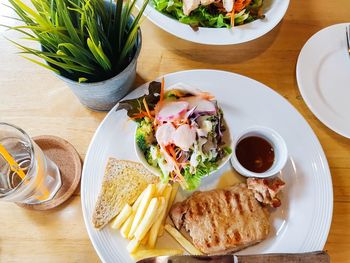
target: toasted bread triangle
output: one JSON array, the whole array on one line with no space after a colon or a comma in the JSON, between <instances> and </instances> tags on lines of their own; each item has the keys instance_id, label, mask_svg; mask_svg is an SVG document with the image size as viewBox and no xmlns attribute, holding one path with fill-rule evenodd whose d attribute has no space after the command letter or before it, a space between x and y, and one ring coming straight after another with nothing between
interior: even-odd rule
<instances>
[{"instance_id":1,"label":"toasted bread triangle","mask_svg":"<svg viewBox=\"0 0 350 263\"><path fill-rule=\"evenodd\" d=\"M158 182L159 179L151 173L146 170L142 164L130 161L120 160L113 158L109 158L105 171L101 189L92 218L93 225L99 229L103 228L108 222L116 216L127 203L132 204L146 187L149 184Z\"/></svg>"}]
</instances>

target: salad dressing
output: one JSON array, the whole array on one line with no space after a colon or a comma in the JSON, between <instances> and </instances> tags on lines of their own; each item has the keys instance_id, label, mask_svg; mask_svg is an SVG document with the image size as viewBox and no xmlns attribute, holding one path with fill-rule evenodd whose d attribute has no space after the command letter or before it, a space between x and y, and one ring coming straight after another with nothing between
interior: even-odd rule
<instances>
[{"instance_id":1,"label":"salad dressing","mask_svg":"<svg viewBox=\"0 0 350 263\"><path fill-rule=\"evenodd\" d=\"M264 172L271 168L273 164L275 156L273 147L268 141L263 138L256 136L251 136L246 138L245 138L239 142L235 149L237 158L241 165L248 170L252 172L259 173Z\"/></svg>"}]
</instances>

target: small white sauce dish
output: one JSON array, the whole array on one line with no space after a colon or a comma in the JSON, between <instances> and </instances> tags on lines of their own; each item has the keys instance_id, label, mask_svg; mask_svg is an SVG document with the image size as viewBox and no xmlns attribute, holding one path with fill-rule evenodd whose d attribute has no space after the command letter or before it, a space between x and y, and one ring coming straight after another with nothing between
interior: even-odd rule
<instances>
[{"instance_id":1,"label":"small white sauce dish","mask_svg":"<svg viewBox=\"0 0 350 263\"><path fill-rule=\"evenodd\" d=\"M284 140L279 133L272 129L267 127L261 126L254 126L247 129L242 132L234 139L233 146L232 150L231 163L235 170L242 175L248 177L265 178L273 176L280 172L286 164L288 157L288 152L286 144ZM238 160L236 153L236 149L238 144L244 139L251 136L259 137L266 140L270 143L274 150L274 161L269 169L264 172L259 173L253 172L245 168Z\"/></svg>"}]
</instances>

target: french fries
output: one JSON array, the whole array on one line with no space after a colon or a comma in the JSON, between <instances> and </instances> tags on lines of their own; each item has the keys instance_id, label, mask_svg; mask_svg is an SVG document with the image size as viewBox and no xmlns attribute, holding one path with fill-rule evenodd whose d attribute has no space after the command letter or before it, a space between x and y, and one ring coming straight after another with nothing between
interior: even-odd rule
<instances>
[{"instance_id":1,"label":"french fries","mask_svg":"<svg viewBox=\"0 0 350 263\"><path fill-rule=\"evenodd\" d=\"M138 260L147 257L166 255L171 255L182 254L184 250L172 249L154 249L158 237L161 230L164 232L164 223L177 192L178 184L173 187L169 184L160 183L156 184L151 184L142 192L134 203L130 205L125 205L121 212L114 220L112 226L113 229L119 229L122 236L130 240L126 249L131 253L135 260ZM145 247L150 249L144 249Z\"/></svg>"},{"instance_id":2,"label":"french fries","mask_svg":"<svg viewBox=\"0 0 350 263\"><path fill-rule=\"evenodd\" d=\"M149 232L147 232L146 236L142 239L141 244L142 245L146 246L148 242L150 234L150 230Z\"/></svg>"},{"instance_id":3,"label":"french fries","mask_svg":"<svg viewBox=\"0 0 350 263\"><path fill-rule=\"evenodd\" d=\"M130 239L132 239L136 230L142 219L146 211L151 199L155 192L156 188L154 184L150 184L146 189L142 200L141 200L136 212L135 217L132 223L132 224L128 237Z\"/></svg>"},{"instance_id":4,"label":"french fries","mask_svg":"<svg viewBox=\"0 0 350 263\"><path fill-rule=\"evenodd\" d=\"M176 183L174 184L173 184L170 195L168 202L167 207L164 218L163 217L162 223L159 227L158 236L162 236L164 232L164 226L166 218L168 214L176 196L179 186L179 185L180 184Z\"/></svg>"},{"instance_id":5,"label":"french fries","mask_svg":"<svg viewBox=\"0 0 350 263\"><path fill-rule=\"evenodd\" d=\"M159 200L159 206L157 210L157 214L155 220L155 221L158 220L159 217L162 216L163 208L166 207L166 198L162 196L158 198Z\"/></svg>"},{"instance_id":6,"label":"french fries","mask_svg":"<svg viewBox=\"0 0 350 263\"><path fill-rule=\"evenodd\" d=\"M164 228L183 248L191 254L194 255L202 255L202 252L201 252L196 248L192 245L192 243L187 240L177 229L168 224L166 224Z\"/></svg>"},{"instance_id":7,"label":"french fries","mask_svg":"<svg viewBox=\"0 0 350 263\"><path fill-rule=\"evenodd\" d=\"M152 233L149 244L150 248L153 248L155 244L155 242L158 236L160 236L159 233L162 226L163 225L167 214L166 213L166 209L168 205L171 194L172 188L172 186L168 184L164 191L163 195L165 199L166 204L164 205L166 206L164 211L162 211L162 215L158 217L157 221L161 221L160 222L156 222L152 228L153 228ZM152 236L155 235L155 232L157 232L157 236ZM157 230L155 229L156 227L157 229Z\"/></svg>"},{"instance_id":8,"label":"french fries","mask_svg":"<svg viewBox=\"0 0 350 263\"><path fill-rule=\"evenodd\" d=\"M159 210L159 214L151 228L149 232L150 236L149 234L148 244L147 242L149 248L154 248L158 235L159 229L165 216L167 205L166 197L161 197L161 202L158 209Z\"/></svg>"},{"instance_id":9,"label":"french fries","mask_svg":"<svg viewBox=\"0 0 350 263\"><path fill-rule=\"evenodd\" d=\"M120 231L123 238L128 238L128 237L132 224L135 214L133 213L132 213L122 226Z\"/></svg>"},{"instance_id":10,"label":"french fries","mask_svg":"<svg viewBox=\"0 0 350 263\"><path fill-rule=\"evenodd\" d=\"M113 222L112 227L114 229L119 229L122 225L128 218L132 212L132 207L128 204L127 203L119 214L115 219Z\"/></svg>"},{"instance_id":11,"label":"french fries","mask_svg":"<svg viewBox=\"0 0 350 263\"><path fill-rule=\"evenodd\" d=\"M157 198L152 198L145 214L142 220L138 226L136 230L134 235L136 239L141 240L144 238L155 220L157 213L157 209L159 205L159 199Z\"/></svg>"},{"instance_id":12,"label":"french fries","mask_svg":"<svg viewBox=\"0 0 350 263\"><path fill-rule=\"evenodd\" d=\"M129 243L127 247L128 252L132 253L136 251L140 244L140 240L139 240L135 238L133 239L132 239Z\"/></svg>"},{"instance_id":13,"label":"french fries","mask_svg":"<svg viewBox=\"0 0 350 263\"><path fill-rule=\"evenodd\" d=\"M162 222L159 227L158 236L159 237L163 236L164 232L164 223Z\"/></svg>"},{"instance_id":14,"label":"french fries","mask_svg":"<svg viewBox=\"0 0 350 263\"><path fill-rule=\"evenodd\" d=\"M132 206L133 211L137 211L138 207L140 203L143 198L146 191L147 190L144 190L137 199Z\"/></svg>"},{"instance_id":15,"label":"french fries","mask_svg":"<svg viewBox=\"0 0 350 263\"><path fill-rule=\"evenodd\" d=\"M177 249L150 249L146 250L140 250L136 252L131 254L132 258L136 261L138 261L145 258L161 256L168 256L181 255L183 254L183 250Z\"/></svg>"},{"instance_id":16,"label":"french fries","mask_svg":"<svg viewBox=\"0 0 350 263\"><path fill-rule=\"evenodd\" d=\"M162 196L162 195L164 191L168 185L169 184L160 183L158 184L157 185L157 191L156 195L158 196Z\"/></svg>"},{"instance_id":17,"label":"french fries","mask_svg":"<svg viewBox=\"0 0 350 263\"><path fill-rule=\"evenodd\" d=\"M172 187L172 189L169 201L167 208L166 214L168 214L170 210L171 206L172 206L175 199L176 195L178 191L179 185L178 183L174 183Z\"/></svg>"}]
</instances>

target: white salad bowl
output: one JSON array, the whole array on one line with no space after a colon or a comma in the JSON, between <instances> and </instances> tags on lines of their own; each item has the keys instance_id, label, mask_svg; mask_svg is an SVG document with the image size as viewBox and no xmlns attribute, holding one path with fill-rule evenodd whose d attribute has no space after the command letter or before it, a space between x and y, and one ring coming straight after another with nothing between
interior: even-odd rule
<instances>
[{"instance_id":1,"label":"white salad bowl","mask_svg":"<svg viewBox=\"0 0 350 263\"><path fill-rule=\"evenodd\" d=\"M137 127L136 127L134 135L134 146L136 154L138 159L144 166L148 171L160 177L161 173L160 169L153 166L148 163L142 151L139 147L136 142L136 133ZM226 146L230 147L233 151L233 145L230 132L227 123L224 118L224 122L226 129L223 133L223 141L225 142L225 146ZM230 160L232 153L228 154L222 159L217 163L218 165L217 169L211 172L202 178L209 176L215 172L216 172L221 168Z\"/></svg>"},{"instance_id":2,"label":"white salad bowl","mask_svg":"<svg viewBox=\"0 0 350 263\"><path fill-rule=\"evenodd\" d=\"M243 25L237 26L233 29L223 28L209 28L201 27L195 32L189 25L182 23L175 19L160 12L154 8L151 0L144 13L145 16L156 25L172 35L185 40L197 43L211 45L229 45L242 43L256 39L264 35L273 29L283 18L288 8L290 0L265 0L266 4L264 8L264 12L265 18L256 20L252 22ZM140 9L143 3L143 0L137 0L136 6Z\"/></svg>"}]
</instances>

